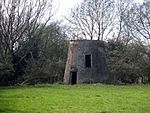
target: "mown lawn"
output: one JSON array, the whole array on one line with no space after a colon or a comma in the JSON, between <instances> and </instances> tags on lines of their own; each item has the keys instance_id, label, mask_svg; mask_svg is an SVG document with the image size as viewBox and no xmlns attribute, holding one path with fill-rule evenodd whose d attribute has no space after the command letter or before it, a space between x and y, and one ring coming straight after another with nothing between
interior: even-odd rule
<instances>
[{"instance_id":1,"label":"mown lawn","mask_svg":"<svg viewBox=\"0 0 150 113\"><path fill-rule=\"evenodd\" d=\"M67 85L60 85L54 84L56 85L37 85L33 86L15 87L10 87L0 88L0 113L150 113L150 85L130 85L124 86L104 85L100 84L86 85L73 85L75 86Z\"/></svg>"}]
</instances>

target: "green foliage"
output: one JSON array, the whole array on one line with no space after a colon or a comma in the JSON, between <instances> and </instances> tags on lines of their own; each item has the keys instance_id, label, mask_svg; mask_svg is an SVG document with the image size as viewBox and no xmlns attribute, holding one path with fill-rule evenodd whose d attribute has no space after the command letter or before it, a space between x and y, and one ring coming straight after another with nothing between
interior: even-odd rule
<instances>
[{"instance_id":1,"label":"green foliage","mask_svg":"<svg viewBox=\"0 0 150 113\"><path fill-rule=\"evenodd\" d=\"M12 59L10 63L5 62L0 64L0 69L1 81L3 81L0 85L4 85L5 84L9 85L20 84L26 84L47 83L52 83L58 81L62 81L63 79L63 75L66 61L68 44L67 40L67 37L65 33L59 25L58 23L51 23L51 24L47 26L39 25L38 29L30 34L30 38L25 38L24 40L20 40L17 46L14 50L14 53ZM10 80L4 79L7 76L5 75L9 76ZM10 84L10 82L8 81L10 81L15 84ZM3 61L5 59L1 58L2 62Z\"/></svg>"},{"instance_id":2,"label":"green foliage","mask_svg":"<svg viewBox=\"0 0 150 113\"><path fill-rule=\"evenodd\" d=\"M4 75L8 75L14 71L12 64L9 63L5 64L0 62L0 76Z\"/></svg>"},{"instance_id":3,"label":"green foliage","mask_svg":"<svg viewBox=\"0 0 150 113\"><path fill-rule=\"evenodd\" d=\"M36 48L37 52L34 50L31 58L27 60L27 66L25 69L25 73L23 77L24 78L24 82L22 82L27 84L46 83L52 83L58 81L62 81L63 79L63 75L66 61L67 51L67 45L66 36L64 32L63 34L61 27L55 23L54 23L44 28L43 27L42 25L34 34L36 38L32 41L37 40ZM36 56L35 54L36 52Z\"/></svg>"},{"instance_id":4,"label":"green foliage","mask_svg":"<svg viewBox=\"0 0 150 113\"><path fill-rule=\"evenodd\" d=\"M145 48L138 43L134 42L126 43L125 44L123 40L118 41L114 40L110 40L106 45L107 53L108 66L110 73L111 76L114 83L118 82L121 83L137 83L139 82L139 78L142 78L142 81L140 82L147 82L147 78L149 75L149 74L146 67L148 66L147 63L149 60L147 54L145 54Z\"/></svg>"},{"instance_id":5,"label":"green foliage","mask_svg":"<svg viewBox=\"0 0 150 113\"><path fill-rule=\"evenodd\" d=\"M132 85L120 86L95 84L93 84L88 85L76 85L72 86L68 85L40 85L21 87L12 87L0 88L0 112L3 113L149 113L150 109L149 104L150 106L150 97L149 99L150 91L150 86L148 85Z\"/></svg>"},{"instance_id":6,"label":"green foliage","mask_svg":"<svg viewBox=\"0 0 150 113\"><path fill-rule=\"evenodd\" d=\"M14 70L13 65L10 63L4 63L0 62L0 85L7 85L12 84L12 81L11 80L13 79L14 75L13 76Z\"/></svg>"}]
</instances>

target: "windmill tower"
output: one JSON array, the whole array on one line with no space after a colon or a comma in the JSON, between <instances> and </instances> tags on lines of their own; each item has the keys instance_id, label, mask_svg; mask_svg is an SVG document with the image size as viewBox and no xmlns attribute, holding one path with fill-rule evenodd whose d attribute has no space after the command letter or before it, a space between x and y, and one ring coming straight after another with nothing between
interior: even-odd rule
<instances>
[{"instance_id":1,"label":"windmill tower","mask_svg":"<svg viewBox=\"0 0 150 113\"><path fill-rule=\"evenodd\" d=\"M64 79L64 83L69 84L86 83L99 83L106 82L108 79L108 72L106 64L104 48L103 45L104 45L102 41L94 40L72 40L71 42L70 40L68 51L68 56L65 70Z\"/></svg>"}]
</instances>

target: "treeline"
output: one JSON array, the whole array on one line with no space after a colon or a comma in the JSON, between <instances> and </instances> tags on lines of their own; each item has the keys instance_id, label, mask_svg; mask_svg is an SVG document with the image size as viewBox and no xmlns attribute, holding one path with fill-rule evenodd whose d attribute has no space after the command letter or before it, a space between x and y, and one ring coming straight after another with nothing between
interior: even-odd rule
<instances>
[{"instance_id":1,"label":"treeline","mask_svg":"<svg viewBox=\"0 0 150 113\"><path fill-rule=\"evenodd\" d=\"M63 82L63 78L65 66L67 55L68 43L68 39L80 39L103 40L106 52L106 58L110 76L112 80L112 83L118 84L133 83L150 83L150 46L149 42L150 36L150 12L149 14L150 6L150 2L146 1L142 4L135 3L130 0L119 0L116 2L112 0L84 0L83 3L76 8L72 10L71 17L66 18L70 23L65 27L61 26L59 22L52 22L52 17L53 15L52 10L53 8L52 1L34 0L36 1L26 0L2 0L0 3L0 86L3 85L3 86L21 84L29 84L46 83Z\"/></svg>"},{"instance_id":2,"label":"treeline","mask_svg":"<svg viewBox=\"0 0 150 113\"><path fill-rule=\"evenodd\" d=\"M0 85L7 85L24 84L28 84L47 83L62 82L63 78L64 71L66 59L68 42L66 39L66 35L62 32L61 33L61 29L56 23L52 23L54 24L49 25L44 28L41 27L37 29L33 36L30 39L21 41L19 45L15 48L13 56L9 56L9 58L5 59L1 57L0 58ZM42 28L42 34L39 35L39 31L40 33Z\"/></svg>"},{"instance_id":3,"label":"treeline","mask_svg":"<svg viewBox=\"0 0 150 113\"><path fill-rule=\"evenodd\" d=\"M127 41L123 40L118 40L112 39L107 42L105 47L107 56L106 58L110 76L113 83L118 84L138 83L150 83L150 51L148 47L143 45L136 42L133 42L127 43Z\"/></svg>"},{"instance_id":4,"label":"treeline","mask_svg":"<svg viewBox=\"0 0 150 113\"><path fill-rule=\"evenodd\" d=\"M59 25L59 22L50 22L53 15L52 11L53 7L52 1L34 0L33 1L29 0L2 0L0 3L0 85L5 85L25 84L48 83L52 83L56 81L62 81L65 62L66 56L67 47L66 34Z\"/></svg>"}]
</instances>

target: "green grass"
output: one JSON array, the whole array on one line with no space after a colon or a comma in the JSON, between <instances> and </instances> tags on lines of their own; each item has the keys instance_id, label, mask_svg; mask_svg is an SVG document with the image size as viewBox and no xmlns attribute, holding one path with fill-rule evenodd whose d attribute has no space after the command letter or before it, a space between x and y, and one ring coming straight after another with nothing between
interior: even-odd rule
<instances>
[{"instance_id":1,"label":"green grass","mask_svg":"<svg viewBox=\"0 0 150 113\"><path fill-rule=\"evenodd\" d=\"M56 85L38 85L34 86L14 87L10 87L0 88L0 113L150 113L150 85L130 85L124 86L104 85L100 84L86 85L73 85L75 86L67 85L60 85L54 84Z\"/></svg>"}]
</instances>

